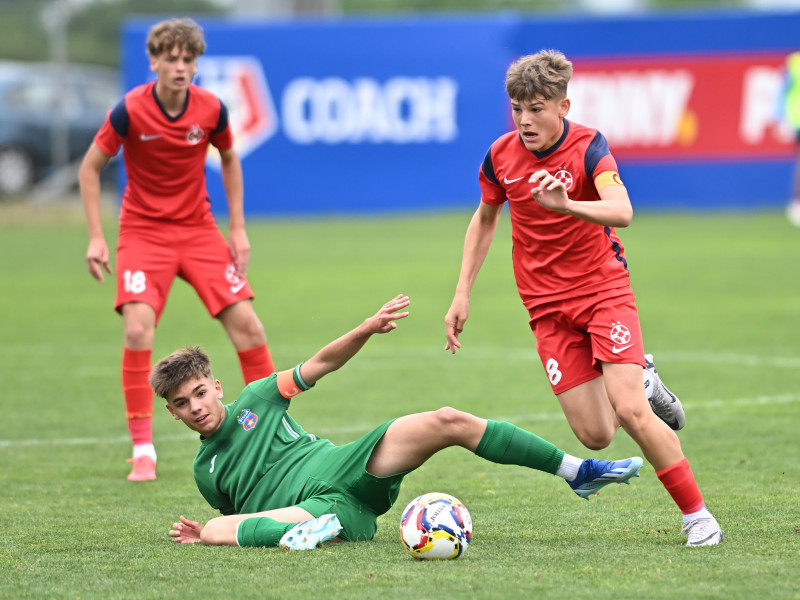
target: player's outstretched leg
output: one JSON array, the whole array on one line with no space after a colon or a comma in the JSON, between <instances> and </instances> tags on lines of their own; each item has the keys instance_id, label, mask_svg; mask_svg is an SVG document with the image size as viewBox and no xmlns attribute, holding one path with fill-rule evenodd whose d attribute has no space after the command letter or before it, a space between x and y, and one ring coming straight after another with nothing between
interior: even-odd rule
<instances>
[{"instance_id":1,"label":"player's outstretched leg","mask_svg":"<svg viewBox=\"0 0 800 600\"><path fill-rule=\"evenodd\" d=\"M679 399L664 384L660 378L654 364L652 354L645 354L646 365L644 375L644 383L649 402L654 413L673 430L681 430L685 424L685 414Z\"/></svg>"},{"instance_id":2,"label":"player's outstretched leg","mask_svg":"<svg viewBox=\"0 0 800 600\"><path fill-rule=\"evenodd\" d=\"M581 497L588 500L589 496L597 494L601 488L611 483L629 483L629 479L633 477L639 477L639 469L643 463L643 459L639 457L634 457L617 461L610 461L594 459L588 459L584 460L575 479L568 482L573 491Z\"/></svg>"},{"instance_id":3,"label":"player's outstretched leg","mask_svg":"<svg viewBox=\"0 0 800 600\"><path fill-rule=\"evenodd\" d=\"M720 526L714 517L710 515L706 517L695 518L687 522L682 529L682 533L688 536L686 546L705 546L716 545L723 541L724 536Z\"/></svg>"},{"instance_id":4,"label":"player's outstretched leg","mask_svg":"<svg viewBox=\"0 0 800 600\"><path fill-rule=\"evenodd\" d=\"M337 537L342 528L338 518L335 514L328 514L320 517L299 523L293 527L283 535L280 541L280 546L286 549L293 550L308 550L315 549L323 543Z\"/></svg>"}]
</instances>

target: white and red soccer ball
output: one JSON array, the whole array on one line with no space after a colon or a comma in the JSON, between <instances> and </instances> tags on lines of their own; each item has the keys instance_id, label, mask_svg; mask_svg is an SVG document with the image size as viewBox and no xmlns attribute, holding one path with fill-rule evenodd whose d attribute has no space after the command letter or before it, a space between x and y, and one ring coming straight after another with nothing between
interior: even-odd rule
<instances>
[{"instance_id":1,"label":"white and red soccer ball","mask_svg":"<svg viewBox=\"0 0 800 600\"><path fill-rule=\"evenodd\" d=\"M434 492L421 495L410 502L402 513L400 530L402 542L414 558L421 560L446 560L458 558L468 547L472 537L472 519L466 507L456 498L447 494Z\"/></svg>"}]
</instances>

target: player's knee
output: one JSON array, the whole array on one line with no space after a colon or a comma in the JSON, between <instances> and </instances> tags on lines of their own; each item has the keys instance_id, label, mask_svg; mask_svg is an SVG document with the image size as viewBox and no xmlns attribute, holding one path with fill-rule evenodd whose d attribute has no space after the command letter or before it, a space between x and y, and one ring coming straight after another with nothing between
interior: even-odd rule
<instances>
[{"instance_id":1,"label":"player's knee","mask_svg":"<svg viewBox=\"0 0 800 600\"><path fill-rule=\"evenodd\" d=\"M616 407L616 416L622 428L627 432L638 431L645 425L647 420L652 417L652 411L647 403L638 403L634 404L630 403Z\"/></svg>"},{"instance_id":2,"label":"player's knee","mask_svg":"<svg viewBox=\"0 0 800 600\"><path fill-rule=\"evenodd\" d=\"M254 314L252 319L249 319L245 327L244 335L249 338L253 346L259 346L266 343L266 334L263 325L258 318Z\"/></svg>"},{"instance_id":3,"label":"player's knee","mask_svg":"<svg viewBox=\"0 0 800 600\"><path fill-rule=\"evenodd\" d=\"M585 447L591 450L601 450L609 446L614 436L614 432L606 429L595 428L573 429L576 436Z\"/></svg>"},{"instance_id":4,"label":"player's knee","mask_svg":"<svg viewBox=\"0 0 800 600\"><path fill-rule=\"evenodd\" d=\"M154 333L152 329L140 323L127 323L124 332L125 345L130 348L139 349L141 348L152 347L154 339Z\"/></svg>"},{"instance_id":5,"label":"player's knee","mask_svg":"<svg viewBox=\"0 0 800 600\"><path fill-rule=\"evenodd\" d=\"M451 407L443 407L431 413L436 429L443 435L458 435L470 424L470 422L476 418L469 414Z\"/></svg>"},{"instance_id":6,"label":"player's knee","mask_svg":"<svg viewBox=\"0 0 800 600\"><path fill-rule=\"evenodd\" d=\"M266 336L264 327L249 301L242 301L225 309L218 317L237 347L255 347L266 343Z\"/></svg>"}]
</instances>

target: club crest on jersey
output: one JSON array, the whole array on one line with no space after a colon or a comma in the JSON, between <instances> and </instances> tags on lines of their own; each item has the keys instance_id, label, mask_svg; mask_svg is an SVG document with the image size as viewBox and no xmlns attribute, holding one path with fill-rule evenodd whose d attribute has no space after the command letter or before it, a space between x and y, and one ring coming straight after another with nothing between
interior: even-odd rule
<instances>
[{"instance_id":1,"label":"club crest on jersey","mask_svg":"<svg viewBox=\"0 0 800 600\"><path fill-rule=\"evenodd\" d=\"M619 322L615 322L612 326L610 333L610 337L612 341L616 344L622 345L627 344L631 341L631 334L628 328L624 325Z\"/></svg>"},{"instance_id":2,"label":"club crest on jersey","mask_svg":"<svg viewBox=\"0 0 800 600\"><path fill-rule=\"evenodd\" d=\"M574 181L572 174L567 170L565 168L561 168L555 173L554 177L565 185L566 191L568 191L572 188Z\"/></svg>"},{"instance_id":3,"label":"club crest on jersey","mask_svg":"<svg viewBox=\"0 0 800 600\"><path fill-rule=\"evenodd\" d=\"M195 124L189 130L186 135L186 140L191 144L195 145L199 143L203 140L205 135L203 129L199 125Z\"/></svg>"},{"instance_id":4,"label":"club crest on jersey","mask_svg":"<svg viewBox=\"0 0 800 600\"><path fill-rule=\"evenodd\" d=\"M258 419L257 415L253 413L248 409L243 409L240 414L237 420L243 427L246 432L252 429L256 426Z\"/></svg>"}]
</instances>

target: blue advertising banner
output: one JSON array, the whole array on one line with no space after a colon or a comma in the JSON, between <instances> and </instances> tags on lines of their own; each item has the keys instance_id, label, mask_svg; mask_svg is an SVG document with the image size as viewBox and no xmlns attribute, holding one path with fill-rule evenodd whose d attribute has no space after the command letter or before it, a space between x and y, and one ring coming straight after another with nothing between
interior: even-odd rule
<instances>
[{"instance_id":1,"label":"blue advertising banner","mask_svg":"<svg viewBox=\"0 0 800 600\"><path fill-rule=\"evenodd\" d=\"M197 83L217 93L229 108L245 176L246 207L250 214L284 214L370 212L394 212L422 208L444 208L477 202L477 169L489 144L506 126L503 78L510 54L501 50L508 37L509 24L501 21L424 19L376 23L370 20L267 23L203 22L209 50L200 60ZM148 23L130 24L125 30L125 86L131 87L149 78L149 64L144 49ZM209 172L209 187L216 211L224 210L224 192L211 162Z\"/></svg>"},{"instance_id":2,"label":"blue advertising banner","mask_svg":"<svg viewBox=\"0 0 800 600\"><path fill-rule=\"evenodd\" d=\"M394 212L476 206L479 199L477 171L487 149L495 138L513 127L504 86L505 71L514 58L546 48L562 49L575 64L570 118L605 132L636 207L712 209L781 206L788 200L793 154L792 136L775 121L775 109L781 83L781 61L797 41L800 13L759 15L713 14L611 18L537 18L517 15L407 18L274 21L201 21L209 48L200 61L196 83L215 92L228 107L245 176L245 203L248 214L316 215L367 212ZM146 34L154 20L128 22L124 30L124 71L127 90L151 78L145 47ZM227 211L213 149L207 166L209 190L217 215ZM760 182L757 196L740 184L742 170L757 165Z\"/></svg>"}]
</instances>

